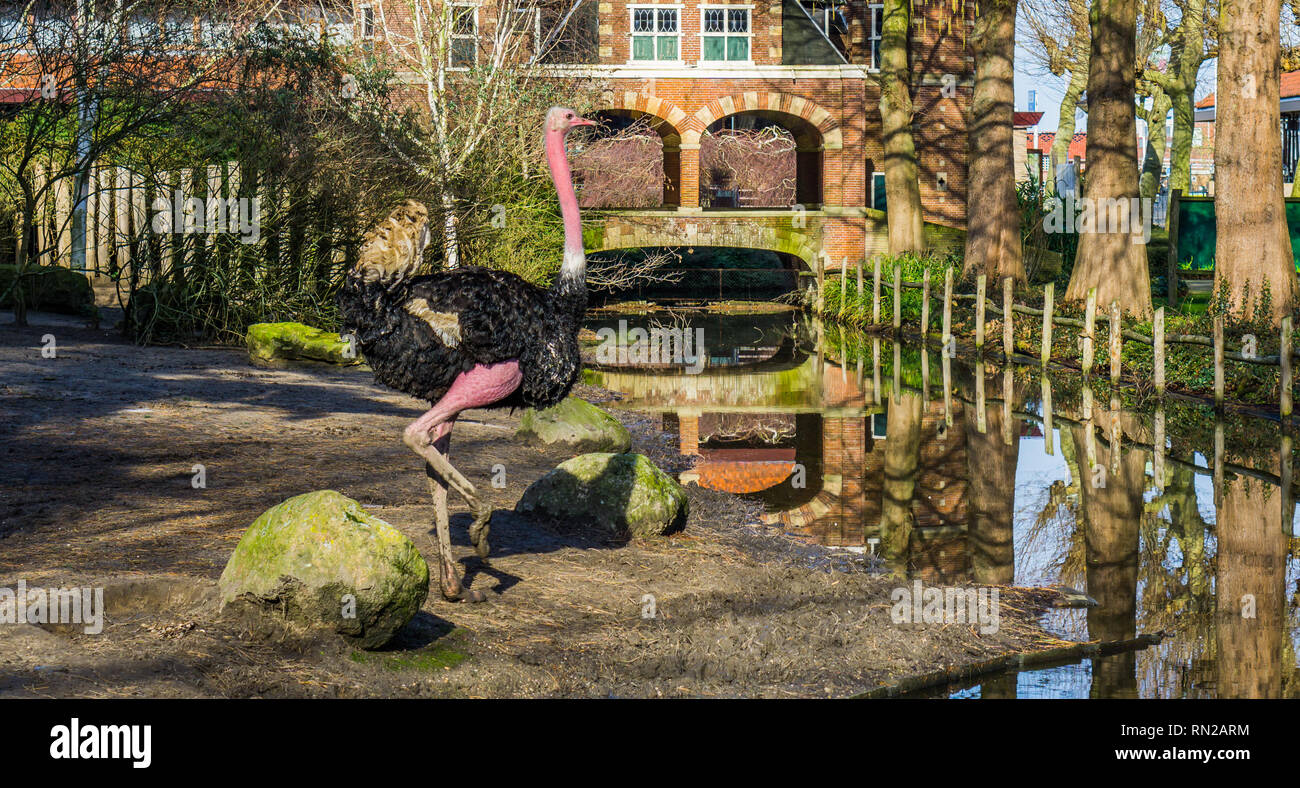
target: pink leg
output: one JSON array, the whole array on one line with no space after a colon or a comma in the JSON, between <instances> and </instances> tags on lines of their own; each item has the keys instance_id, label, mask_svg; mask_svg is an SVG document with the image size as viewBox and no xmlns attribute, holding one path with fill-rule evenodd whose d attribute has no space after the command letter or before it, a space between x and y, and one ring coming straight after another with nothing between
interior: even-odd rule
<instances>
[{"instance_id":1,"label":"pink leg","mask_svg":"<svg viewBox=\"0 0 1300 788\"><path fill-rule=\"evenodd\" d=\"M404 441L427 462L434 502L440 561L440 577L443 593L447 598L481 601L485 598L481 593L462 589L451 552L446 504L447 485L453 487L466 501L476 517L470 527L470 536L479 555L485 558L488 551L487 537L491 510L482 504L473 485L451 465L447 458L451 429L457 415L464 410L491 404L505 398L516 390L522 378L516 360L489 365L480 365L458 376L443 398L405 430Z\"/></svg>"}]
</instances>

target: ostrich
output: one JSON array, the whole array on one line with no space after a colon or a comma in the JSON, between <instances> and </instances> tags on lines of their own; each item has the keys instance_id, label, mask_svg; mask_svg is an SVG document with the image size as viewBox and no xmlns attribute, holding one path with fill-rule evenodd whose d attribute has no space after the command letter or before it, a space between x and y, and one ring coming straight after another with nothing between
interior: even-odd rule
<instances>
[{"instance_id":1,"label":"ostrich","mask_svg":"<svg viewBox=\"0 0 1300 788\"><path fill-rule=\"evenodd\" d=\"M581 367L577 335L586 306L586 265L578 206L563 139L574 126L596 125L567 108L552 107L545 118L544 148L561 207L565 238L562 268L550 289L539 288L510 272L471 266L414 277L429 239L427 207L415 201L404 202L366 236L356 264L348 273L338 300L346 329L352 332L380 384L429 401L433 407L406 428L403 441L425 461L435 512L442 594L449 600L480 602L486 598L481 592L464 588L451 551L447 507L448 485L464 498L474 515L469 534L478 556L487 558L490 511L473 486L447 459L451 431L458 414L469 408L548 407L560 402L577 382Z\"/></svg>"}]
</instances>

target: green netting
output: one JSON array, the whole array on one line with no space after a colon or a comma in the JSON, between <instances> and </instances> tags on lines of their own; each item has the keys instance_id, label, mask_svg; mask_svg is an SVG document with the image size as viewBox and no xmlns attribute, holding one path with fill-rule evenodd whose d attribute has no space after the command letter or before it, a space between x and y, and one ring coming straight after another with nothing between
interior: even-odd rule
<instances>
[{"instance_id":1,"label":"green netting","mask_svg":"<svg viewBox=\"0 0 1300 788\"><path fill-rule=\"evenodd\" d=\"M1215 210L1214 198L1204 197L1184 197L1179 199L1178 236L1178 258L1181 270L1212 271L1216 247ZM1300 199L1287 199L1286 212L1293 252L1298 270L1300 270Z\"/></svg>"}]
</instances>

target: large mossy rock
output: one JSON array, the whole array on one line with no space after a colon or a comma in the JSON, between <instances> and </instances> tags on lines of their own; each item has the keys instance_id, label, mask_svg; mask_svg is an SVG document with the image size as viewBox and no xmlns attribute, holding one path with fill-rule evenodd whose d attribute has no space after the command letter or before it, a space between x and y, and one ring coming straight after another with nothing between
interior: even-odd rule
<instances>
[{"instance_id":1,"label":"large mossy rock","mask_svg":"<svg viewBox=\"0 0 1300 788\"><path fill-rule=\"evenodd\" d=\"M327 628L356 639L362 648L380 647L415 616L428 595L429 567L410 539L385 522L365 512L358 502L329 489L295 496L266 511L245 531L218 582L222 605L253 616L268 616L307 628Z\"/></svg>"},{"instance_id":2,"label":"large mossy rock","mask_svg":"<svg viewBox=\"0 0 1300 788\"><path fill-rule=\"evenodd\" d=\"M543 410L529 409L523 413L517 435L531 445L550 446L559 445L576 452L600 452L623 453L631 450L632 440L628 431L615 417L577 397L568 397L557 405Z\"/></svg>"},{"instance_id":3,"label":"large mossy rock","mask_svg":"<svg viewBox=\"0 0 1300 788\"><path fill-rule=\"evenodd\" d=\"M24 299L29 309L76 315L85 315L94 313L94 291L86 275L67 268L55 266L27 266L24 278ZM15 305L11 288L17 273L17 266L10 264L0 265L0 308L11 309Z\"/></svg>"},{"instance_id":4,"label":"large mossy rock","mask_svg":"<svg viewBox=\"0 0 1300 788\"><path fill-rule=\"evenodd\" d=\"M284 322L280 323L261 323L250 325L246 335L246 344L250 354L254 359L262 361L285 360L310 360L342 365L360 364L363 360L352 343L344 341L338 333L326 331L298 323Z\"/></svg>"},{"instance_id":5,"label":"large mossy rock","mask_svg":"<svg viewBox=\"0 0 1300 788\"><path fill-rule=\"evenodd\" d=\"M562 526L594 525L613 536L654 537L682 529L690 512L686 492L680 484L658 468L644 455L632 453L590 453L568 460L541 478L527 489L514 509L518 513L541 517Z\"/></svg>"}]
</instances>

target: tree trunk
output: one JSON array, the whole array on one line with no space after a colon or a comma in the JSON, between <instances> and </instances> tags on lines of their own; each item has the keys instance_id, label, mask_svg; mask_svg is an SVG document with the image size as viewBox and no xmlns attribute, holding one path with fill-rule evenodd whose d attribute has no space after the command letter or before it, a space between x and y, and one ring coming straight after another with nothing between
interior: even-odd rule
<instances>
[{"instance_id":1,"label":"tree trunk","mask_svg":"<svg viewBox=\"0 0 1300 788\"><path fill-rule=\"evenodd\" d=\"M1218 61L1216 165L1216 224L1215 291L1227 291L1229 312L1251 318L1261 306L1261 292L1267 287L1269 295L1265 313L1276 325L1294 307L1295 269L1284 209L1279 112L1280 73L1279 0L1249 0L1244 3L1222 7L1220 19L1220 55Z\"/></svg>"},{"instance_id":2,"label":"tree trunk","mask_svg":"<svg viewBox=\"0 0 1300 788\"><path fill-rule=\"evenodd\" d=\"M1162 91L1156 91L1152 97L1152 107L1144 116L1148 130L1148 138L1139 185L1139 196L1148 199L1153 199L1158 195L1159 191L1166 147L1166 118L1171 105L1171 98Z\"/></svg>"},{"instance_id":3,"label":"tree trunk","mask_svg":"<svg viewBox=\"0 0 1300 788\"><path fill-rule=\"evenodd\" d=\"M1088 159L1084 193L1097 218L1092 227L1081 227L1077 257L1064 300L1082 302L1091 288L1096 288L1100 305L1118 301L1123 311L1144 319L1152 316L1150 284L1142 226L1150 214L1137 211L1138 185L1135 104L1135 45L1137 0L1094 0L1090 10L1091 42L1088 88L1089 122Z\"/></svg>"},{"instance_id":4,"label":"tree trunk","mask_svg":"<svg viewBox=\"0 0 1300 788\"><path fill-rule=\"evenodd\" d=\"M880 530L882 554L891 567L900 572L904 570L909 551L910 537L915 520L912 505L920 459L920 440L923 406L920 394L906 390L891 398L888 405L887 430L883 474L884 473Z\"/></svg>"},{"instance_id":5,"label":"tree trunk","mask_svg":"<svg viewBox=\"0 0 1300 788\"><path fill-rule=\"evenodd\" d=\"M911 127L913 116L909 59L910 0L885 0L881 41L881 89L880 108L883 143L889 246L891 254L924 251L923 218L919 189L917 157Z\"/></svg>"},{"instance_id":6,"label":"tree trunk","mask_svg":"<svg viewBox=\"0 0 1300 788\"><path fill-rule=\"evenodd\" d=\"M1183 194L1189 194L1191 189L1190 172L1190 158L1195 129L1194 116L1194 93L1188 92L1170 97L1173 111L1173 127L1171 153L1169 188L1181 190Z\"/></svg>"},{"instance_id":7,"label":"tree trunk","mask_svg":"<svg viewBox=\"0 0 1300 788\"><path fill-rule=\"evenodd\" d=\"M1069 146L1075 133L1078 101L1087 85L1087 70L1081 69L1072 73L1060 106L1058 129L1050 152L1051 180L1054 190L1056 187L1056 167L1067 162Z\"/></svg>"},{"instance_id":8,"label":"tree trunk","mask_svg":"<svg viewBox=\"0 0 1300 788\"><path fill-rule=\"evenodd\" d=\"M975 54L975 88L972 102L969 141L968 194L980 200L979 209L968 213L963 274L972 276L983 272L996 282L1009 276L1022 284L1025 280L1020 229L1020 212L1015 188L1014 141L1014 37L1017 0L986 0L979 10L971 40Z\"/></svg>"}]
</instances>

